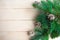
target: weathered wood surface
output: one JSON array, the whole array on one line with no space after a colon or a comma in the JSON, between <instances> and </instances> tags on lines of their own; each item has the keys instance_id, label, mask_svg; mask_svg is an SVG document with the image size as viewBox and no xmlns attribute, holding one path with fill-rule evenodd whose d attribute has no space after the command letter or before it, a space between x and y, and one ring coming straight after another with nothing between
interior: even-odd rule
<instances>
[{"instance_id":1,"label":"weathered wood surface","mask_svg":"<svg viewBox=\"0 0 60 40\"><path fill-rule=\"evenodd\" d=\"M0 31L27 31L31 29L31 27L34 27L33 22L33 20L37 12L38 11L34 10L33 6L32 8L32 3L37 0L0 0Z\"/></svg>"}]
</instances>

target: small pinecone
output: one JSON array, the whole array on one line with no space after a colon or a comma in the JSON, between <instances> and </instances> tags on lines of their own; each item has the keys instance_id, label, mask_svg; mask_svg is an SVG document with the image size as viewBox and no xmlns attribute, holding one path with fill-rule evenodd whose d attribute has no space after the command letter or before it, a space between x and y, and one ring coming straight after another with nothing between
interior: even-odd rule
<instances>
[{"instance_id":1,"label":"small pinecone","mask_svg":"<svg viewBox=\"0 0 60 40\"><path fill-rule=\"evenodd\" d=\"M31 31L28 31L29 38L30 37L31 37L35 35L35 33L32 29Z\"/></svg>"},{"instance_id":2,"label":"small pinecone","mask_svg":"<svg viewBox=\"0 0 60 40\"><path fill-rule=\"evenodd\" d=\"M35 22L35 26L37 27L40 27L41 25L41 23L39 22Z\"/></svg>"},{"instance_id":3,"label":"small pinecone","mask_svg":"<svg viewBox=\"0 0 60 40\"><path fill-rule=\"evenodd\" d=\"M48 17L49 20L54 20L55 18L56 17L52 14L49 14Z\"/></svg>"}]
</instances>

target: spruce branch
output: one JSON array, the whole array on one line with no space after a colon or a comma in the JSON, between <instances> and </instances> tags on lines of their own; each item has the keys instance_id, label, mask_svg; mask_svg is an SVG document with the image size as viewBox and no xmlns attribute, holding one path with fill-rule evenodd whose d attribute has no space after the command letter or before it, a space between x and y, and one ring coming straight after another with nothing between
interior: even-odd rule
<instances>
[{"instance_id":1,"label":"spruce branch","mask_svg":"<svg viewBox=\"0 0 60 40\"><path fill-rule=\"evenodd\" d=\"M60 0L53 0L53 2L50 0L45 0L47 1L42 0L44 1L40 0L42 1L40 2L35 1L33 4L33 7L39 10L40 11L42 11L36 16L35 20L38 21L36 22L42 24L40 25L39 26L34 28L35 32L34 30L35 33L36 34L29 39L34 40L49 40L49 34L52 39L60 36Z\"/></svg>"}]
</instances>

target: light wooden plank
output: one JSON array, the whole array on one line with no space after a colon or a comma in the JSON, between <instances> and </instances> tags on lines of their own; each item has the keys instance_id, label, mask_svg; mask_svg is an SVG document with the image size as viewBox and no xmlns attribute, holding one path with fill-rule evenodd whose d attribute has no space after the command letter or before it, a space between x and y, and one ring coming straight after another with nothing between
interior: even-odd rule
<instances>
[{"instance_id":1,"label":"light wooden plank","mask_svg":"<svg viewBox=\"0 0 60 40\"><path fill-rule=\"evenodd\" d=\"M22 20L26 19L29 20L30 18L30 20L34 19L35 15L36 17L37 11L38 10L32 9L0 9L0 20Z\"/></svg>"},{"instance_id":2,"label":"light wooden plank","mask_svg":"<svg viewBox=\"0 0 60 40\"><path fill-rule=\"evenodd\" d=\"M0 21L0 31L28 31L33 29L34 27L34 21Z\"/></svg>"},{"instance_id":3,"label":"light wooden plank","mask_svg":"<svg viewBox=\"0 0 60 40\"><path fill-rule=\"evenodd\" d=\"M29 40L28 37L27 32L0 32L0 40Z\"/></svg>"},{"instance_id":4,"label":"light wooden plank","mask_svg":"<svg viewBox=\"0 0 60 40\"><path fill-rule=\"evenodd\" d=\"M39 0L0 0L0 8L33 8L32 5L33 2L36 1L41 1Z\"/></svg>"}]
</instances>

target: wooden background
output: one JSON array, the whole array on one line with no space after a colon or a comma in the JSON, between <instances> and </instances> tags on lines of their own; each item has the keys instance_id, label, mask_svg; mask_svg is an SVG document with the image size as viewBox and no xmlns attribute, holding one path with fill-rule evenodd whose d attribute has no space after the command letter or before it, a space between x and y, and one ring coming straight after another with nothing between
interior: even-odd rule
<instances>
[{"instance_id":1,"label":"wooden background","mask_svg":"<svg viewBox=\"0 0 60 40\"><path fill-rule=\"evenodd\" d=\"M27 35L27 31L32 30L34 27L34 20L33 20L37 13L37 9L36 11L32 6L32 3L35 1L41 1L39 0L0 0L0 40L29 40L29 36ZM50 40L52 40L51 38ZM54 38L54 40L55 40L55 39ZM57 39L56 38L56 40L57 40ZM58 38L58 40L59 40L59 39Z\"/></svg>"}]
</instances>

